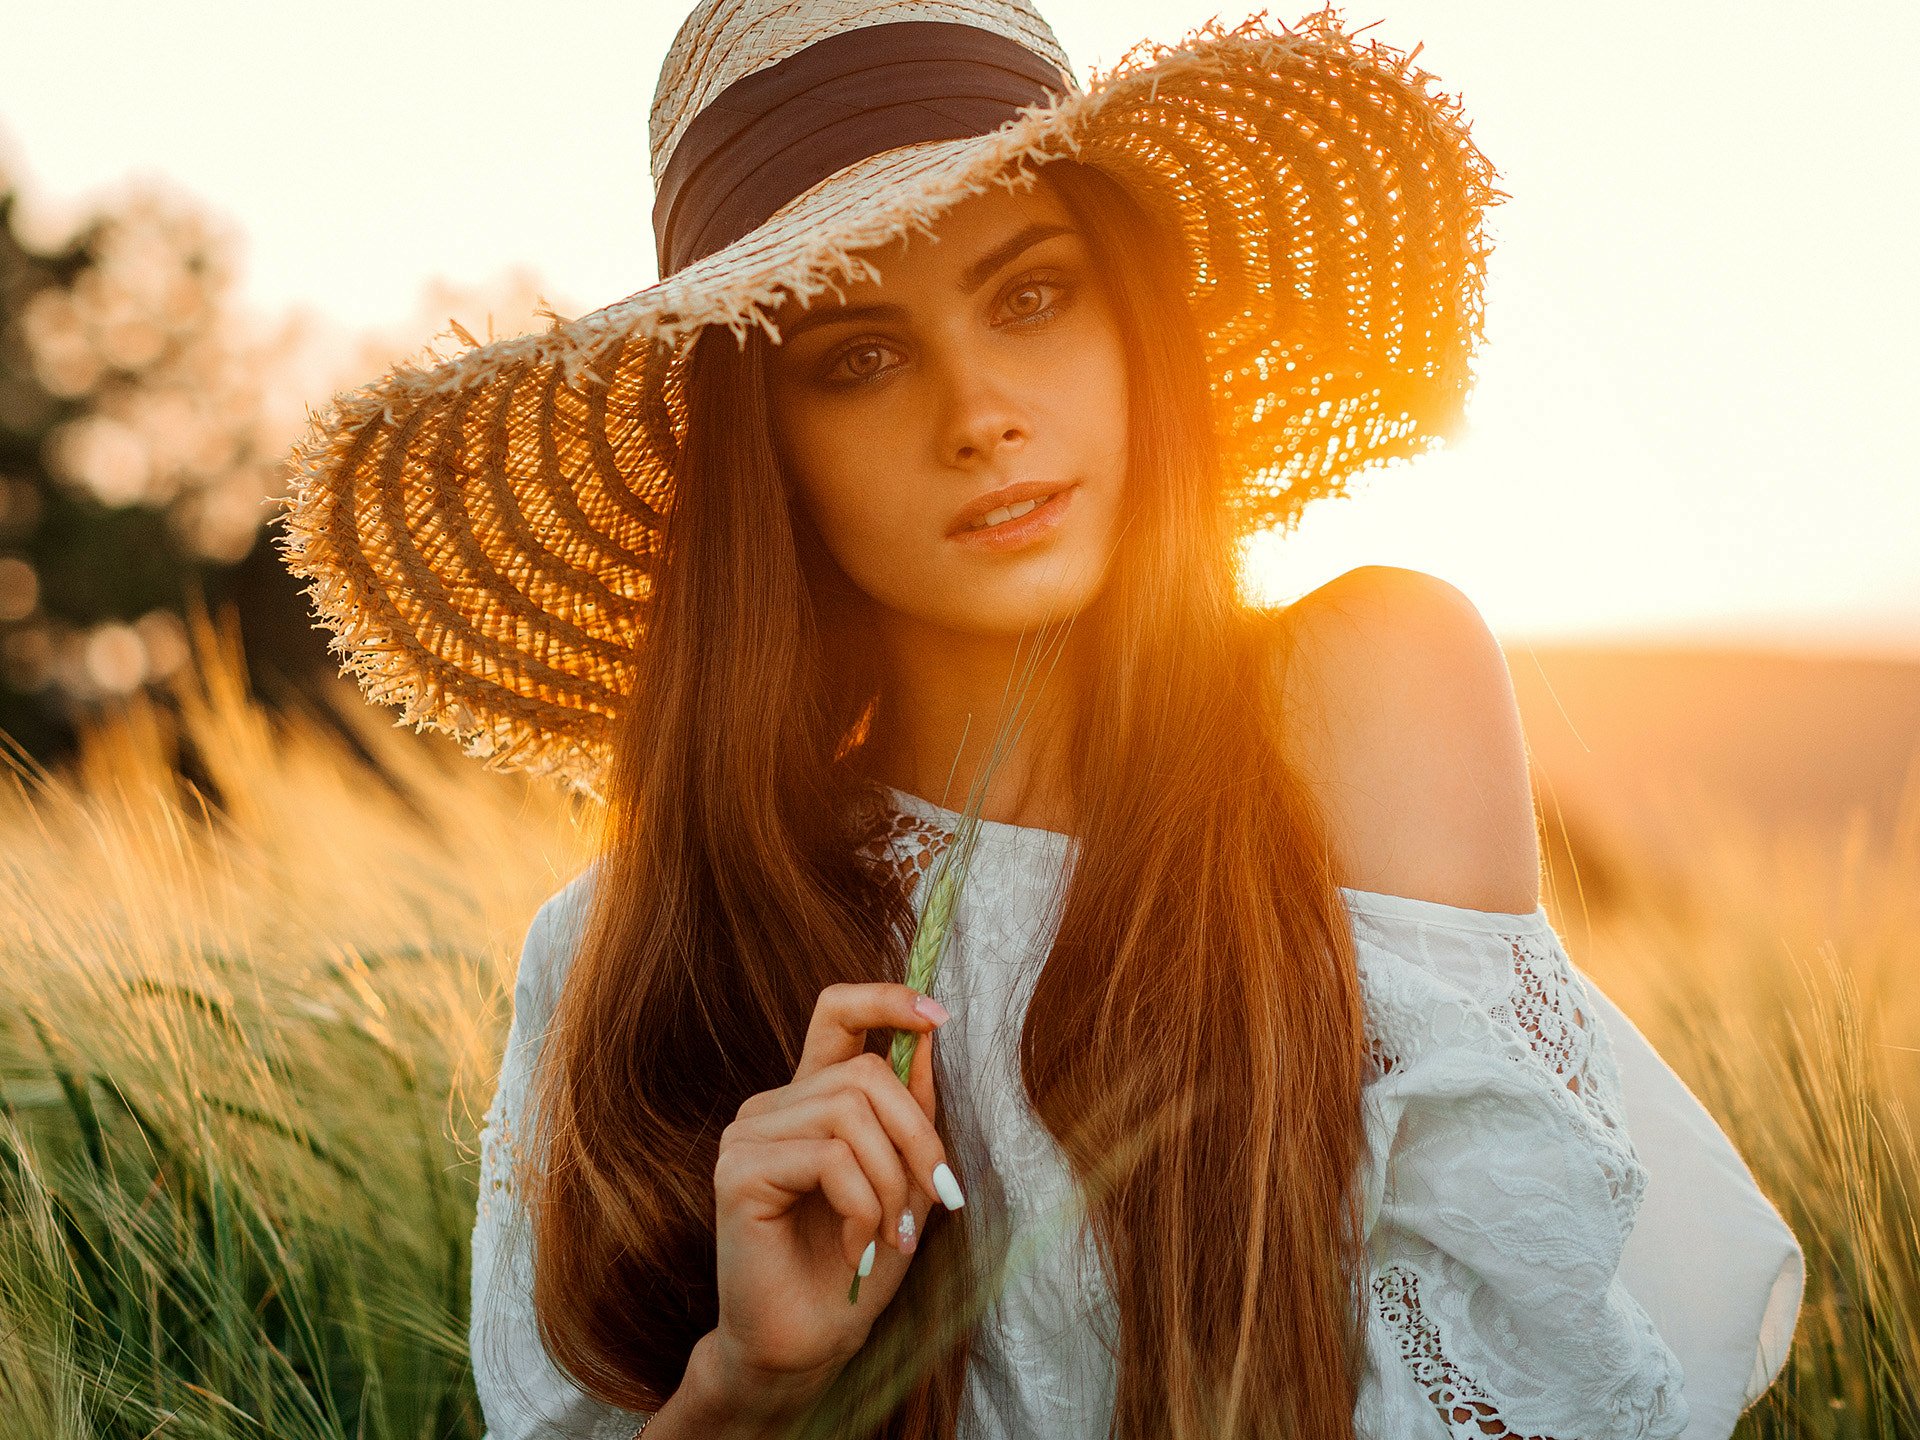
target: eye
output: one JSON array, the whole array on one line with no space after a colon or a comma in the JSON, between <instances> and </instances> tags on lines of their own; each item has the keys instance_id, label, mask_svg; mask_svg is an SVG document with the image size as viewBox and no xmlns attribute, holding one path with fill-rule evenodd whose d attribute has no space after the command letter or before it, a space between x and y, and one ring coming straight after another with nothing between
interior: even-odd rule
<instances>
[{"instance_id":1,"label":"eye","mask_svg":"<svg viewBox=\"0 0 1920 1440\"><path fill-rule=\"evenodd\" d=\"M1040 324L1052 319L1072 294L1072 285L1060 276L1033 274L1018 279L1003 296L1004 308L1012 313L1011 323L1017 325Z\"/></svg>"},{"instance_id":2,"label":"eye","mask_svg":"<svg viewBox=\"0 0 1920 1440\"><path fill-rule=\"evenodd\" d=\"M842 384L860 384L870 381L890 368L883 363L883 358L891 348L871 338L854 342L834 353L823 372L823 378L831 383Z\"/></svg>"}]
</instances>

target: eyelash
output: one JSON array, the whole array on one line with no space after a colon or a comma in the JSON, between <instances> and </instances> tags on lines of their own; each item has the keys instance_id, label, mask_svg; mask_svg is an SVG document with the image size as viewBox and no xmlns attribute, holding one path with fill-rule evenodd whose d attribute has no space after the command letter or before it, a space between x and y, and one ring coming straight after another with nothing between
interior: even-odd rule
<instances>
[{"instance_id":1,"label":"eyelash","mask_svg":"<svg viewBox=\"0 0 1920 1440\"><path fill-rule=\"evenodd\" d=\"M1003 292L1003 298L1018 295L1029 289L1053 289L1055 299L1043 308L1006 322L1012 326L1044 325L1052 321L1071 300L1075 289L1074 283L1060 276L1044 272L1036 272L1022 277ZM845 378L833 378L833 373L844 359L868 349L882 347L885 343L871 337L853 341L835 351L824 363L821 372L823 383L834 389L852 389L871 383L885 375L892 367L878 371L871 375Z\"/></svg>"}]
</instances>

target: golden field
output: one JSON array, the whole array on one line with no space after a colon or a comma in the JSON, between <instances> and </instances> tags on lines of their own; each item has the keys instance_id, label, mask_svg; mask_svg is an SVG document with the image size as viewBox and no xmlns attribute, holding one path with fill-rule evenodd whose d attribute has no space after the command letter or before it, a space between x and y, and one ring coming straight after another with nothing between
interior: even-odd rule
<instances>
[{"instance_id":1,"label":"golden field","mask_svg":"<svg viewBox=\"0 0 1920 1440\"><path fill-rule=\"evenodd\" d=\"M0 1437L470 1437L483 1433L465 1362L467 1258L478 1162L473 1143L504 1039L519 941L535 907L591 853L593 814L548 787L488 774L440 737L411 735L340 682L338 714L271 716L251 699L232 640L199 623L174 710L141 704L91 732L79 762L54 776L16 765L0 795ZM1547 905L1574 959L1621 1005L1721 1122L1806 1247L1809 1289L1787 1369L1739 1436L1920 1436L1920 1236L1913 1216L1920 1168L1910 1116L1920 1085L1920 821L1920 666L1509 647L1534 759L1547 854Z\"/></svg>"}]
</instances>

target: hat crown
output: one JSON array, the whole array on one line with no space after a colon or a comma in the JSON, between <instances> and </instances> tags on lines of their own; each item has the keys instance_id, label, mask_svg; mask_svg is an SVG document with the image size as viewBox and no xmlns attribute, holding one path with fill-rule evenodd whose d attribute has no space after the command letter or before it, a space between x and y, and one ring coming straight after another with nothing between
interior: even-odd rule
<instances>
[{"instance_id":1,"label":"hat crown","mask_svg":"<svg viewBox=\"0 0 1920 1440\"><path fill-rule=\"evenodd\" d=\"M935 21L969 25L1010 38L1057 66L1070 89L1080 89L1065 53L1046 21L1026 0L895 0L891 3L859 3L853 0L702 0L684 19L663 63L650 112L650 174L657 189L680 139L707 104L740 79L774 65L827 37L870 26L913 21Z\"/></svg>"}]
</instances>

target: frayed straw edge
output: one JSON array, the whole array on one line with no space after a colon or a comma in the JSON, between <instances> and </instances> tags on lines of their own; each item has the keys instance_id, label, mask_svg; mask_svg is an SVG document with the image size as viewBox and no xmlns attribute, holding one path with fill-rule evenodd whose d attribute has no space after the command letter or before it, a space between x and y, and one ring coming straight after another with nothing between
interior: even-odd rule
<instances>
[{"instance_id":1,"label":"frayed straw edge","mask_svg":"<svg viewBox=\"0 0 1920 1440\"><path fill-rule=\"evenodd\" d=\"M305 454L295 471L282 531L269 537L290 572L313 582L300 590L320 619L315 627L331 630L326 649L340 660L339 674L352 679L370 702L400 709L394 725L446 733L488 770L555 779L593 801L605 802L599 786L607 759L605 744L571 738L581 713L534 700L455 668L412 639L395 637L366 618L369 608L355 586L351 570L330 538L329 524L339 498L329 483L353 438L349 432L334 432L327 443ZM574 722L555 726L557 715Z\"/></svg>"}]
</instances>

